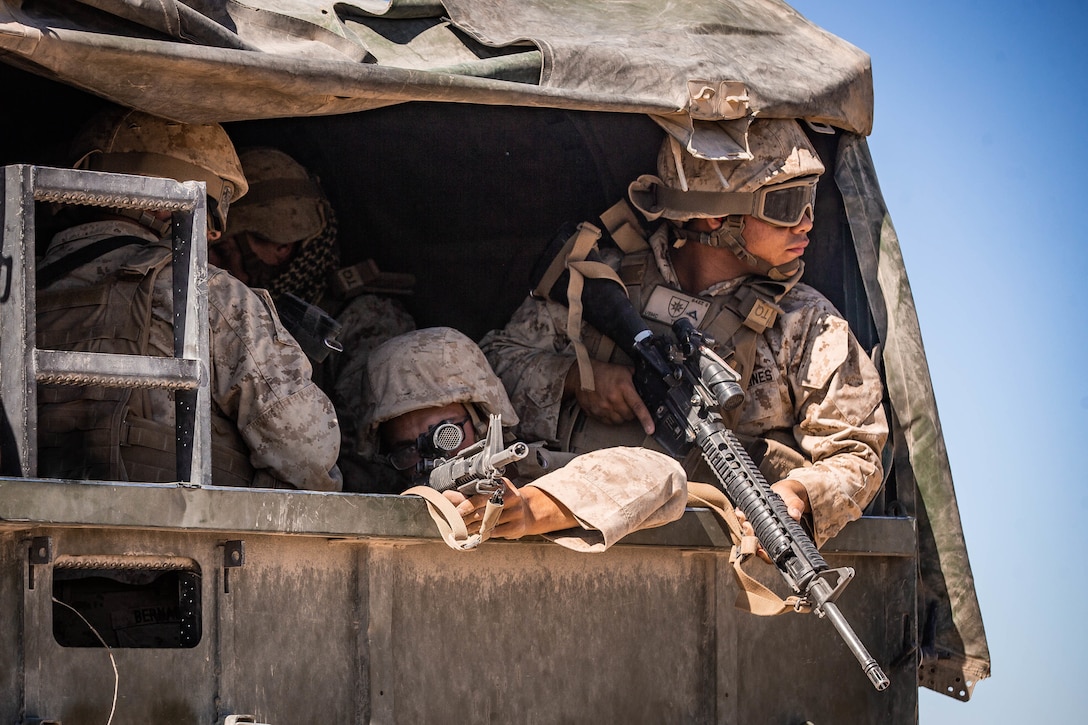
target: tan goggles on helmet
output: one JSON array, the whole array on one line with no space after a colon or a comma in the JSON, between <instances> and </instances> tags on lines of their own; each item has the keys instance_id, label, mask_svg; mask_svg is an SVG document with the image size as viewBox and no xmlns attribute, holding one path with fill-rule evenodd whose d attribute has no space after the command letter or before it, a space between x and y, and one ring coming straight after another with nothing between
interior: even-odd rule
<instances>
[{"instance_id":1,"label":"tan goggles on helmet","mask_svg":"<svg viewBox=\"0 0 1088 725\"><path fill-rule=\"evenodd\" d=\"M749 215L776 226L791 227L800 223L806 213L813 214L818 176L808 176L782 183L763 187L753 192L682 191L664 186L657 182L648 189L634 192L632 198L640 208L673 218L685 219L698 218L719 218L737 215Z\"/></svg>"},{"instance_id":2,"label":"tan goggles on helmet","mask_svg":"<svg viewBox=\"0 0 1088 725\"><path fill-rule=\"evenodd\" d=\"M755 209L749 213L755 217L776 226L793 227L800 223L807 212L812 218L816 194L816 178L810 177L762 188L755 193Z\"/></svg>"}]
</instances>

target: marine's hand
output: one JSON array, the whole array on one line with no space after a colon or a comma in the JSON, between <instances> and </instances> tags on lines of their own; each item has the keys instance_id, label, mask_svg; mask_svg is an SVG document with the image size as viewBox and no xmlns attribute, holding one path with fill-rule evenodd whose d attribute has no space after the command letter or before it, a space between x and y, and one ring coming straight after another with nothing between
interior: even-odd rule
<instances>
[{"instance_id":1,"label":"marine's hand","mask_svg":"<svg viewBox=\"0 0 1088 725\"><path fill-rule=\"evenodd\" d=\"M770 486L772 490L781 497L786 506L788 515L796 521L800 523L802 516L809 510L809 500L807 490L798 481L791 479L784 479ZM734 512L741 525L742 534L746 536L754 536L754 529L740 508L736 508ZM761 544L757 554L768 563L772 563Z\"/></svg>"},{"instance_id":2,"label":"marine's hand","mask_svg":"<svg viewBox=\"0 0 1088 725\"><path fill-rule=\"evenodd\" d=\"M568 373L565 383L564 394L575 396L579 404L588 415L605 423L618 424L637 419L648 436L654 433L654 421L649 411L635 389L633 378L633 368L626 366L594 360L591 364L595 383L595 390L590 391L582 389L578 364L573 365Z\"/></svg>"},{"instance_id":3,"label":"marine's hand","mask_svg":"<svg viewBox=\"0 0 1088 725\"><path fill-rule=\"evenodd\" d=\"M803 516L809 509L809 500L807 491L801 483L792 479L784 479L772 485L771 489L781 497L786 506L788 514L796 521L800 522Z\"/></svg>"},{"instance_id":4,"label":"marine's hand","mask_svg":"<svg viewBox=\"0 0 1088 725\"><path fill-rule=\"evenodd\" d=\"M541 534L578 526L577 521L568 509L545 492L532 486L526 486L520 489L507 482L503 498L504 506L498 522L490 534L491 538L515 539L528 535ZM490 494L479 494L468 498L453 490L442 493L454 504L464 520L470 533L478 533Z\"/></svg>"}]
</instances>

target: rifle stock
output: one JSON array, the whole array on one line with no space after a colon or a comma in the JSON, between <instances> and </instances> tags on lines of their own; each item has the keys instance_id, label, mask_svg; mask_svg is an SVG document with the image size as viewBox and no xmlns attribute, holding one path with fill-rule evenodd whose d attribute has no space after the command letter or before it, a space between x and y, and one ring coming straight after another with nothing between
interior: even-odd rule
<instances>
[{"instance_id":1,"label":"rifle stock","mask_svg":"<svg viewBox=\"0 0 1088 725\"><path fill-rule=\"evenodd\" d=\"M343 352L343 346L337 339L343 325L316 305L309 303L290 293L284 293L275 298L275 305L282 324L295 339L308 357L315 363L321 363L327 358L330 352Z\"/></svg>"}]
</instances>

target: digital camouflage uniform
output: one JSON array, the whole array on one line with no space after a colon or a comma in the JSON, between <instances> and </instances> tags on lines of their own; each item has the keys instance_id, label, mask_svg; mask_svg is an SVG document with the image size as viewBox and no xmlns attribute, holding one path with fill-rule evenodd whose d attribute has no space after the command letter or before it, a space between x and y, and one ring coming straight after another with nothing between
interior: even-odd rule
<instances>
[{"instance_id":1,"label":"digital camouflage uniform","mask_svg":"<svg viewBox=\"0 0 1088 725\"><path fill-rule=\"evenodd\" d=\"M569 509L582 527L547 535L567 548L583 551L602 551L633 530L663 525L682 516L687 499L686 480L681 466L668 456L642 449L611 448L575 457L561 467L550 471L570 456L552 456L539 445L534 445L528 458L518 463L514 483L540 488ZM505 390L475 343L452 328L429 328L402 335L376 348L371 356L366 378L367 404L364 420L364 434L371 442L372 458L379 461L378 426L386 421L416 410L463 402L477 424L478 437L486 433L485 415L501 414L504 424L518 422Z\"/></svg>"},{"instance_id":2,"label":"digital camouflage uniform","mask_svg":"<svg viewBox=\"0 0 1088 725\"><path fill-rule=\"evenodd\" d=\"M213 484L246 485L245 474L230 457L230 451L243 450L254 485L274 486L282 482L300 488L334 491L342 487L335 465L339 446L339 430L331 402L312 381L309 361L281 324L267 295L254 292L226 272L210 267L208 283L213 449L213 467L224 476L213 472ZM86 340L93 334L66 324L74 300L125 277L144 278L149 271L159 270L150 292L150 309L134 312L124 326L146 335L146 352L157 355L173 356L171 248L147 229L130 221L101 221L72 227L53 238L41 268L101 239L124 236L145 239L106 253L75 269L41 292L38 331L40 346L61 349L133 352L122 348L131 333ZM161 470L173 470L173 452L160 446L164 433L173 445L174 404L171 390L151 389L121 405L112 435L127 449L134 430L151 446L138 466L143 471L155 469L154 455L157 451ZM51 401L47 394L43 407L42 439L73 442L84 400ZM54 464L50 456L42 456L44 469ZM123 480L130 477L123 470L114 472ZM134 480L173 480L169 477L156 479L138 477ZM55 344L63 337L70 341L66 344Z\"/></svg>"},{"instance_id":3,"label":"digital camouflage uniform","mask_svg":"<svg viewBox=\"0 0 1088 725\"><path fill-rule=\"evenodd\" d=\"M755 341L747 360L732 360L747 383L744 407L722 416L743 440L771 484L788 477L801 483L809 494L815 540L819 546L859 516L882 484L881 454L888 432L879 373L832 304L816 290L798 282L803 266L798 262L788 269L768 268L766 274L721 281L694 295L683 295L667 251L683 231L679 221L665 220L641 243L645 249L625 254L610 248L602 256L624 281L653 333L669 332L669 321L680 314L697 312L697 324L716 340L714 350L729 361L740 339ZM568 331L568 307L531 296L515 312L505 329L490 332L480 343L488 359L504 383L521 420L519 436L547 440L565 450L581 452L609 445L657 446L636 421L617 427L588 419L574 401L563 403L564 380L576 357ZM722 171L705 162L690 164L692 157L684 155L683 187L707 195L728 179L730 192L752 192L764 185L820 173L824 169L796 123L756 121L750 136L753 159ZM758 334L727 323L739 300L757 296L779 309L772 324ZM591 356L630 365L630 360L587 324L581 335ZM684 463L691 480L710 482L714 475L695 451ZM676 184L674 145L667 138L659 158L659 167L675 172L667 179ZM664 184L658 177L643 176L631 186L635 190ZM638 207L652 220L663 215ZM688 212L675 217L712 216Z\"/></svg>"}]
</instances>

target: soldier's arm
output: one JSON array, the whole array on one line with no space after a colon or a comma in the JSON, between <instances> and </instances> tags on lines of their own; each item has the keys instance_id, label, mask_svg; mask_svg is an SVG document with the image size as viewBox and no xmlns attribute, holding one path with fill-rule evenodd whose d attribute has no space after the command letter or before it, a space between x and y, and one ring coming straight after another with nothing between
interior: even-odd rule
<instances>
[{"instance_id":1,"label":"soldier's arm","mask_svg":"<svg viewBox=\"0 0 1088 725\"><path fill-rule=\"evenodd\" d=\"M797 419L794 435L812 465L791 471L786 478L801 484L805 489L813 518L814 537L818 546L838 533L847 523L860 517L863 509L877 493L884 477L881 454L888 436L888 425L882 404L883 390L878 371L841 318L824 313L816 317L803 347L799 369L806 372L793 382Z\"/></svg>"},{"instance_id":2,"label":"soldier's arm","mask_svg":"<svg viewBox=\"0 0 1088 725\"><path fill-rule=\"evenodd\" d=\"M580 528L554 533L548 537L569 548L585 551L603 551L633 531L660 526L677 519L682 515L687 501L687 478L681 465L669 456L645 448L605 448L578 456L565 466L534 481L528 486L542 490L563 504L577 519Z\"/></svg>"},{"instance_id":3,"label":"soldier's arm","mask_svg":"<svg viewBox=\"0 0 1088 725\"><path fill-rule=\"evenodd\" d=\"M480 346L508 393L520 420L517 432L520 439L555 441L567 373L575 362L575 355L566 334L566 309L555 304L528 297L515 312L505 327L488 333L480 342Z\"/></svg>"},{"instance_id":4,"label":"soldier's arm","mask_svg":"<svg viewBox=\"0 0 1088 725\"><path fill-rule=\"evenodd\" d=\"M298 488L322 490L341 490L342 484L336 464L340 443L339 427L332 403L311 379L312 369L302 349L279 322L269 297L258 294L224 272L214 271L209 278L209 310L211 330L212 400L233 421L251 453L250 460L254 467Z\"/></svg>"},{"instance_id":5,"label":"soldier's arm","mask_svg":"<svg viewBox=\"0 0 1088 725\"><path fill-rule=\"evenodd\" d=\"M505 328L488 333L479 344L506 388L520 420L517 433L522 439L555 441L562 401L574 398L588 415L606 423L617 424L637 419L649 435L655 430L652 417L634 388L631 367L595 360L590 361L594 372L594 390L583 388L573 347L566 334L567 308L554 302L528 297L514 314Z\"/></svg>"},{"instance_id":6,"label":"soldier's arm","mask_svg":"<svg viewBox=\"0 0 1088 725\"><path fill-rule=\"evenodd\" d=\"M507 481L504 496L504 506L497 524L490 534L491 538L515 539L528 535L537 535L579 526L577 519L562 503L543 491L531 486L520 488ZM487 495L477 495L467 498L455 490L442 492L444 496L457 505L457 509L464 519L470 533L475 533L479 530L488 497Z\"/></svg>"}]
</instances>

